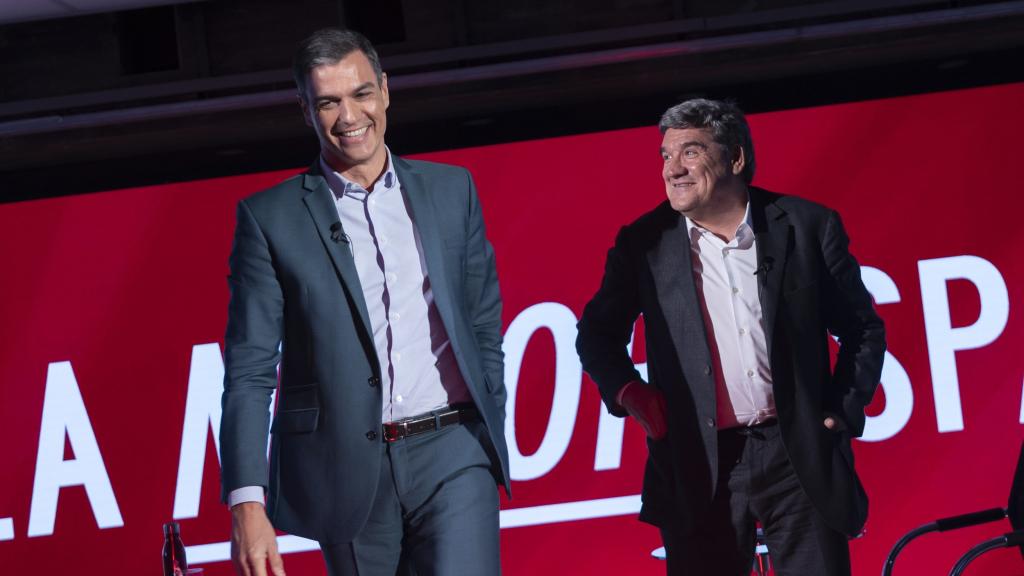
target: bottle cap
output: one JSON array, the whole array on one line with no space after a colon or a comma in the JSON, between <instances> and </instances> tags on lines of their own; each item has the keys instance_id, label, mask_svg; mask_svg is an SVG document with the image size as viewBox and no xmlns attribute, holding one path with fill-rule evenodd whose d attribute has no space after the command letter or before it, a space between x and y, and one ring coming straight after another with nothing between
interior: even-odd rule
<instances>
[{"instance_id":1,"label":"bottle cap","mask_svg":"<svg viewBox=\"0 0 1024 576\"><path fill-rule=\"evenodd\" d=\"M179 534L179 526L177 522L172 521L164 524L163 527L163 532L165 536L172 534Z\"/></svg>"}]
</instances>

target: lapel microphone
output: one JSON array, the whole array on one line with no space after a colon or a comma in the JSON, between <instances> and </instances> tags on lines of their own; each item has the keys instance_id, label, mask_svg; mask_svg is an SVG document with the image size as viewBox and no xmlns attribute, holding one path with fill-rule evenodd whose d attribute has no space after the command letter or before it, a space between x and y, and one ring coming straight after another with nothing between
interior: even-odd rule
<instances>
[{"instance_id":1,"label":"lapel microphone","mask_svg":"<svg viewBox=\"0 0 1024 576\"><path fill-rule=\"evenodd\" d=\"M340 222L335 222L330 226L331 238L335 243L341 242L348 243L349 241L347 235L342 232L342 227Z\"/></svg>"},{"instance_id":2,"label":"lapel microphone","mask_svg":"<svg viewBox=\"0 0 1024 576\"><path fill-rule=\"evenodd\" d=\"M773 257L769 256L765 256L761 263L754 272L754 275L762 279L770 272L773 266Z\"/></svg>"}]
</instances>

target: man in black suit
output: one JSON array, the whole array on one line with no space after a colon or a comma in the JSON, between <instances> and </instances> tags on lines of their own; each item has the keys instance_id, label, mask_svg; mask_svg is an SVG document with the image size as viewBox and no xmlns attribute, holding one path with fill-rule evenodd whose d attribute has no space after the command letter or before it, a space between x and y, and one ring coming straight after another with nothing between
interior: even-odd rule
<instances>
[{"instance_id":1,"label":"man in black suit","mask_svg":"<svg viewBox=\"0 0 1024 576\"><path fill-rule=\"evenodd\" d=\"M668 200L622 229L608 255L603 283L582 314L577 345L583 367L596 383L611 414L635 417L648 434L649 455L644 480L641 519L660 527L666 548L668 574L737 575L750 573L757 521L761 524L778 575L849 575L848 537L858 533L866 520L867 498L854 470L850 440L863 432L865 410L879 381L885 345L883 325L863 284L838 213L824 206L750 186L755 166L752 139L743 113L731 103L696 99L671 107L661 118L663 173ZM636 318L642 314L645 322L649 382L642 381L626 350ZM834 367L830 365L829 334L838 338L839 350Z\"/></svg>"},{"instance_id":2,"label":"man in black suit","mask_svg":"<svg viewBox=\"0 0 1024 576\"><path fill-rule=\"evenodd\" d=\"M237 571L247 576L284 575L273 528L319 541L330 575L394 576L398 570L414 569L417 573L475 576L500 572L497 481L508 489L500 299L493 251L486 238L480 207L470 173L459 167L400 159L383 144L390 93L375 50L363 36L347 30L326 29L316 32L300 44L294 67L303 115L320 140L320 155L307 172L239 202L229 281L231 296L225 346L225 382L220 436L223 498L230 504L233 518L232 555ZM275 388L279 392L267 462L268 407Z\"/></svg>"}]
</instances>

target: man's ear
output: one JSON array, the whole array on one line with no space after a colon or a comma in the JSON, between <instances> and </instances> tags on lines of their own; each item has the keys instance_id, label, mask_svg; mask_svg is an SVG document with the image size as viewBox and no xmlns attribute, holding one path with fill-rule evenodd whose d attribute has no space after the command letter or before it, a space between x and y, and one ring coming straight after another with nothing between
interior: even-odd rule
<instances>
[{"instance_id":1,"label":"man's ear","mask_svg":"<svg viewBox=\"0 0 1024 576\"><path fill-rule=\"evenodd\" d=\"M389 94L387 80L387 74L382 72L380 82L381 86L380 86L383 98L384 106L386 111L389 107Z\"/></svg>"},{"instance_id":2,"label":"man's ear","mask_svg":"<svg viewBox=\"0 0 1024 576\"><path fill-rule=\"evenodd\" d=\"M742 174L746 164L745 152L742 146L736 146L731 156L731 166L733 175L738 175Z\"/></svg>"}]
</instances>

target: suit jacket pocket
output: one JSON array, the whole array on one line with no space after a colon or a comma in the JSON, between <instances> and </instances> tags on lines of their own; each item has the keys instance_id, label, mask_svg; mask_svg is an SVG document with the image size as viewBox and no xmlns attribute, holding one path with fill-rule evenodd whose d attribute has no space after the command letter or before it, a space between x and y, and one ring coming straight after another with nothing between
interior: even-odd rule
<instances>
[{"instance_id":1,"label":"suit jacket pocket","mask_svg":"<svg viewBox=\"0 0 1024 576\"><path fill-rule=\"evenodd\" d=\"M270 432L289 434L296 434L309 433L316 430L319 418L320 406L318 384L313 384L297 386L287 386L280 389L280 403Z\"/></svg>"},{"instance_id":2,"label":"suit jacket pocket","mask_svg":"<svg viewBox=\"0 0 1024 576\"><path fill-rule=\"evenodd\" d=\"M288 434L302 434L314 432L317 428L319 413L319 408L309 408L305 409L283 411L278 413L271 428L271 433Z\"/></svg>"}]
</instances>

